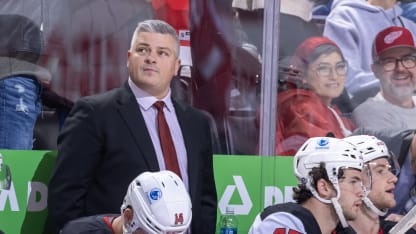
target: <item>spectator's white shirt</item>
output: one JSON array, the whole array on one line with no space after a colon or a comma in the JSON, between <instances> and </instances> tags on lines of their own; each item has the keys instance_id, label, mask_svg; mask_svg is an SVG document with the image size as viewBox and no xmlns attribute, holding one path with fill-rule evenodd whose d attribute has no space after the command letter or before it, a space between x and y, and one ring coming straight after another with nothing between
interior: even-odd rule
<instances>
[{"instance_id":1,"label":"spectator's white shirt","mask_svg":"<svg viewBox=\"0 0 416 234\"><path fill-rule=\"evenodd\" d=\"M364 102L355 108L352 115L353 120L357 127L362 127L374 129L383 129L387 128L404 129L416 129L416 107L410 108L404 108L393 104L385 100L381 93L378 93L375 97L369 98ZM414 96L413 101L416 105L416 97Z\"/></svg>"}]
</instances>

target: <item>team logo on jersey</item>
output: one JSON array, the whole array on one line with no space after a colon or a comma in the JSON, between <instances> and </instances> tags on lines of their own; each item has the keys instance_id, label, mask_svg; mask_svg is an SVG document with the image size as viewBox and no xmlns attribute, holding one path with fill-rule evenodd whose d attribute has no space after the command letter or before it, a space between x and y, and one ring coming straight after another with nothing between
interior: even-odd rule
<instances>
[{"instance_id":1,"label":"team logo on jersey","mask_svg":"<svg viewBox=\"0 0 416 234\"><path fill-rule=\"evenodd\" d=\"M158 188L153 188L148 194L150 201L150 202L159 200L162 196L162 193L160 189Z\"/></svg>"},{"instance_id":2,"label":"team logo on jersey","mask_svg":"<svg viewBox=\"0 0 416 234\"><path fill-rule=\"evenodd\" d=\"M175 225L180 225L178 224L182 225L184 221L183 214L184 213L175 213Z\"/></svg>"}]
</instances>

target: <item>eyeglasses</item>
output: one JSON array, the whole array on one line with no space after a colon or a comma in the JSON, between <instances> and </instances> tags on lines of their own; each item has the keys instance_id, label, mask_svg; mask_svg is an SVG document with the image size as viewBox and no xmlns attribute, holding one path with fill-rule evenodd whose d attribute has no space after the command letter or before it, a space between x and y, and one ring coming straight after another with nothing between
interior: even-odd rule
<instances>
[{"instance_id":1,"label":"eyeglasses","mask_svg":"<svg viewBox=\"0 0 416 234\"><path fill-rule=\"evenodd\" d=\"M335 68L334 69L331 65L322 63L318 65L316 69L315 70L319 77L329 77L331 73L335 70L336 74L340 76L346 75L348 66L346 62L342 61L344 62L338 62L335 66Z\"/></svg>"},{"instance_id":2,"label":"eyeglasses","mask_svg":"<svg viewBox=\"0 0 416 234\"><path fill-rule=\"evenodd\" d=\"M412 68L414 68L416 65L416 56L414 55L408 55L400 58L388 58L379 60L375 63L382 65L385 72L386 71L392 71L396 69L397 67L398 62L400 61L403 67L407 69Z\"/></svg>"}]
</instances>

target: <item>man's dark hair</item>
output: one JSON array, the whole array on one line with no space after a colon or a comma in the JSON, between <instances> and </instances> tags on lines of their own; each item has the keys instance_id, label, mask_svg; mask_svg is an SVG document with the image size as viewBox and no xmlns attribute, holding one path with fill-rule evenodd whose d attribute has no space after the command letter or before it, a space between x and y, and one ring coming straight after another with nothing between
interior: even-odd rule
<instances>
[{"instance_id":1,"label":"man's dark hair","mask_svg":"<svg viewBox=\"0 0 416 234\"><path fill-rule=\"evenodd\" d=\"M299 184L298 187L294 187L293 190L293 198L298 204L302 204L313 196L311 191L307 188L305 184ZM312 178L312 185L317 191L317 187L316 183L319 179L323 179L328 182L332 184L329 180L325 167L325 163L321 162L319 166L320 167L314 167L309 174ZM343 170L339 170L338 178L341 178L343 175Z\"/></svg>"}]
</instances>

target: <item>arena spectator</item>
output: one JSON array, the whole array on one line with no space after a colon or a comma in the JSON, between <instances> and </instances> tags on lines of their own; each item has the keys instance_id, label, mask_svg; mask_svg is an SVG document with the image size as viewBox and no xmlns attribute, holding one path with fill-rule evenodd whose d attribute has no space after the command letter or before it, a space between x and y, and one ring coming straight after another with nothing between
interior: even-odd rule
<instances>
[{"instance_id":1,"label":"arena spectator","mask_svg":"<svg viewBox=\"0 0 416 234\"><path fill-rule=\"evenodd\" d=\"M51 75L48 70L38 65L43 45L42 40L42 33L40 27L27 17L19 15L14 15L0 14L0 100L1 104L0 113L0 149L13 149L28 150L33 148L33 133L36 120L41 110L41 94L42 86L49 84L51 80Z\"/></svg>"},{"instance_id":2,"label":"arena spectator","mask_svg":"<svg viewBox=\"0 0 416 234\"><path fill-rule=\"evenodd\" d=\"M416 98L414 95L416 88L416 50L414 41L411 32L405 28L395 26L389 27L378 33L375 39L373 47L373 60L372 69L375 75L380 82L381 90L377 95L368 99L353 110L353 121L360 127L379 129L391 128L396 129L416 129Z\"/></svg>"},{"instance_id":3,"label":"arena spectator","mask_svg":"<svg viewBox=\"0 0 416 234\"><path fill-rule=\"evenodd\" d=\"M389 1L381 0L334 0L332 6L331 12L326 19L323 35L328 37L338 44L349 64L349 69L345 85L348 92L351 97L354 106L358 105L369 97L373 96L379 91L379 83L371 70L372 58L371 50L373 41L377 33L386 28L392 26L398 26L405 27L416 36L416 24L410 20L402 16L402 10L396 0Z\"/></svg>"},{"instance_id":4,"label":"arena spectator","mask_svg":"<svg viewBox=\"0 0 416 234\"><path fill-rule=\"evenodd\" d=\"M297 49L291 65L293 73L286 76L288 85L288 89L279 93L277 99L278 103L277 120L276 155L293 155L304 142L310 137L325 136L331 132L335 137L342 138L348 136L355 127L353 123L347 118L343 116L336 106L331 104L332 100L340 95L344 88L344 81L348 66L338 46L332 41L325 37L311 37L303 42Z\"/></svg>"}]
</instances>

